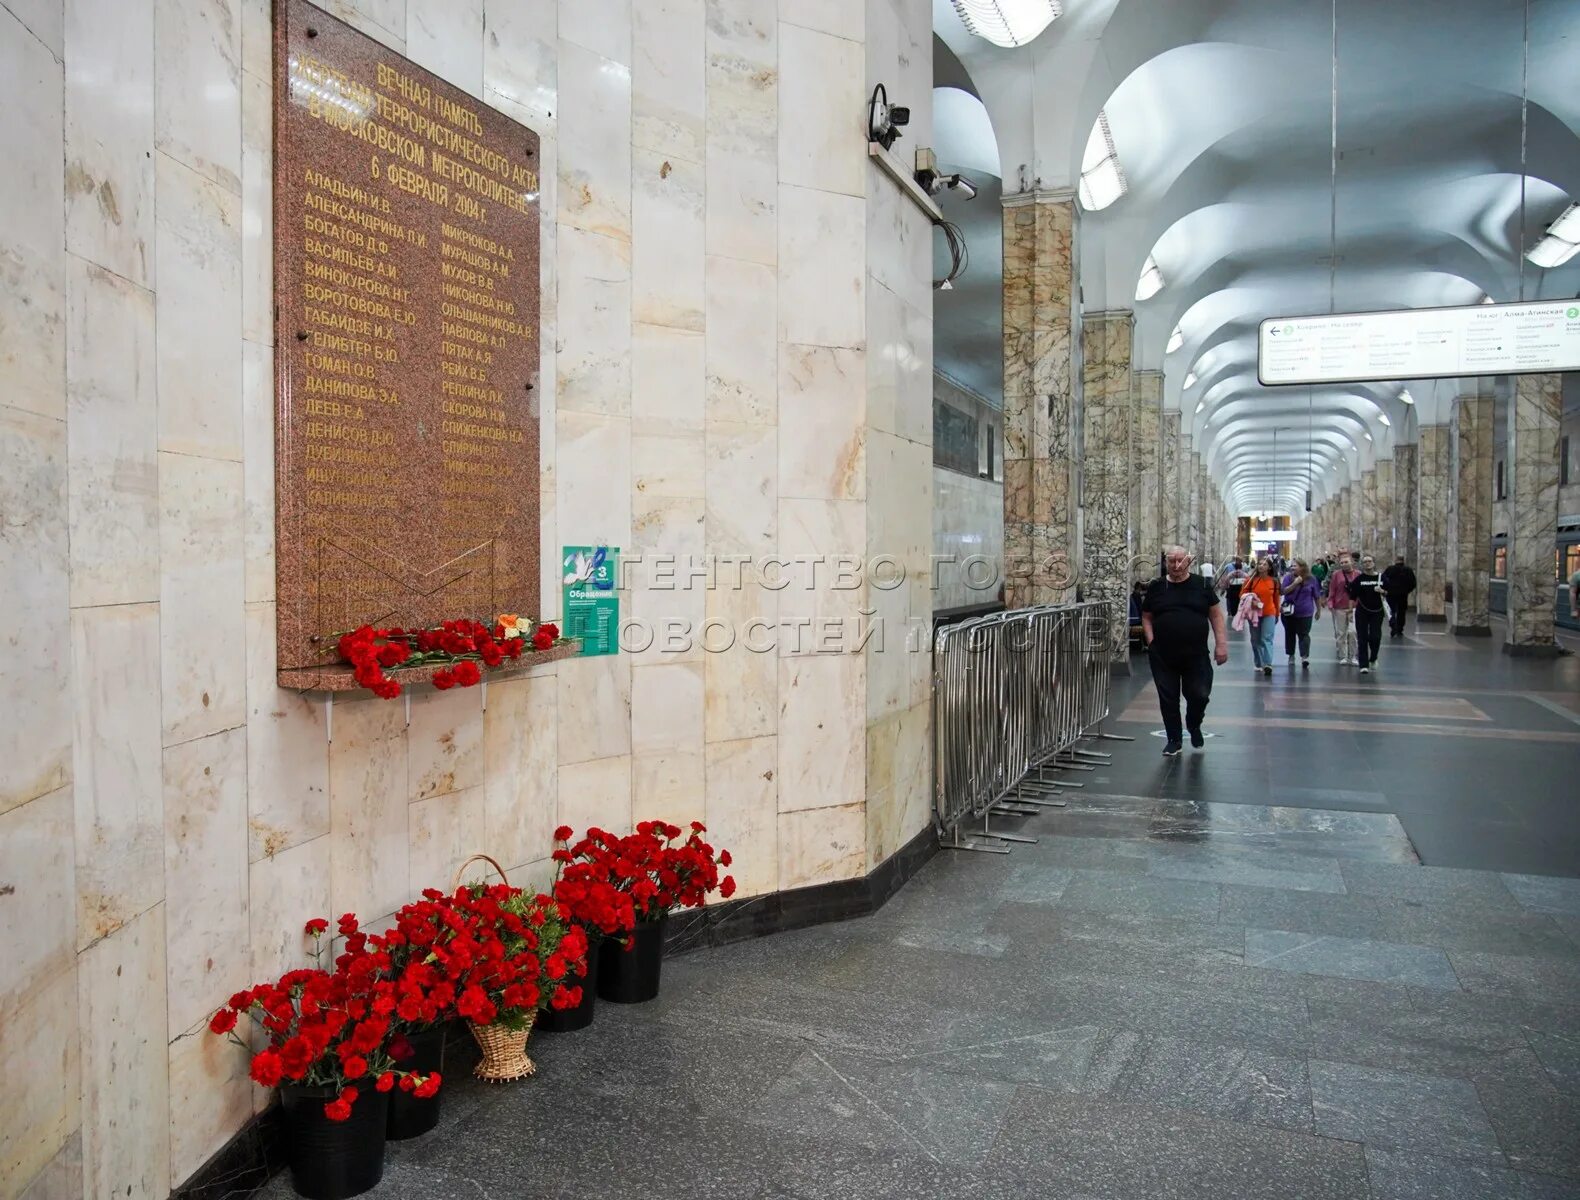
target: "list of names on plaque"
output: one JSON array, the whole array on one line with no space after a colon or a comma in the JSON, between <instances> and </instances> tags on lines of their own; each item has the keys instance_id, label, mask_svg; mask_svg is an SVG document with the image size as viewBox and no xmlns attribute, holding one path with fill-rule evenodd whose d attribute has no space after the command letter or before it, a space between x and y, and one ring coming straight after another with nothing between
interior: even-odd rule
<instances>
[{"instance_id":1,"label":"list of names on plaque","mask_svg":"<svg viewBox=\"0 0 1580 1200\"><path fill-rule=\"evenodd\" d=\"M275 7L275 116L276 478L279 665L282 671L322 664L335 634L365 623L419 627L462 616L489 620L501 610L535 614L538 585L538 432L533 388L538 369L539 271L538 140L535 134L302 0L280 0Z\"/></svg>"}]
</instances>

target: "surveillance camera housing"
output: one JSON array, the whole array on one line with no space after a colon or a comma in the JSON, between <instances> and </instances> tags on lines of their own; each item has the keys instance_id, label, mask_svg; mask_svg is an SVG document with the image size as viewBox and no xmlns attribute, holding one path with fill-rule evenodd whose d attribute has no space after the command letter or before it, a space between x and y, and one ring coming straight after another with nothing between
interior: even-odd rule
<instances>
[{"instance_id":1,"label":"surveillance camera housing","mask_svg":"<svg viewBox=\"0 0 1580 1200\"><path fill-rule=\"evenodd\" d=\"M961 192L966 200L974 199L977 194L977 189L970 180L957 173L948 178L948 186Z\"/></svg>"},{"instance_id":2,"label":"surveillance camera housing","mask_svg":"<svg viewBox=\"0 0 1580 1200\"><path fill-rule=\"evenodd\" d=\"M910 110L907 106L892 105L887 109L888 122L894 126L905 126L909 124L910 118Z\"/></svg>"}]
</instances>

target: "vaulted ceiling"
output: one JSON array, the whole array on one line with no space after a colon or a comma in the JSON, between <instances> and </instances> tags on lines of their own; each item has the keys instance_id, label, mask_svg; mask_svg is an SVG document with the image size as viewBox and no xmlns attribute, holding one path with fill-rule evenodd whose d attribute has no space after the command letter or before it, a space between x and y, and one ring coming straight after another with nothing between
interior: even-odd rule
<instances>
[{"instance_id":1,"label":"vaulted ceiling","mask_svg":"<svg viewBox=\"0 0 1580 1200\"><path fill-rule=\"evenodd\" d=\"M1580 5L1576 0L1363 0L1336 0L1324 0L1063 0L1064 14L1028 45L1004 50L967 31L949 0L933 0L938 52L935 134L942 159L955 160L986 186L975 202L949 202L971 245L971 273L935 309L935 357L942 371L989 390L997 375L1000 286L998 187L986 167L996 157L1004 192L1074 186L1093 123L1104 113L1129 190L1110 206L1081 214L1080 270L1084 310L1134 309L1136 368L1165 371L1165 407L1178 410L1232 509L1299 512L1308 485L1319 500L1414 434L1418 421L1442 419L1448 399L1491 380L1263 388L1256 381L1256 329L1263 317L1321 313L1575 296L1580 290L1580 256L1545 272L1522 256L1580 191ZM1135 285L1150 254L1165 284L1138 302ZM989 125L996 154L980 152Z\"/></svg>"}]
</instances>

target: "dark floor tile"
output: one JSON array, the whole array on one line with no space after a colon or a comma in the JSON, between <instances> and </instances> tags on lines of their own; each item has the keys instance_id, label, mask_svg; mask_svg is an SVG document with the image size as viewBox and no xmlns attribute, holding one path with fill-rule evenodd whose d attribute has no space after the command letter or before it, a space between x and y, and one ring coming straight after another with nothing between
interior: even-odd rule
<instances>
[{"instance_id":1,"label":"dark floor tile","mask_svg":"<svg viewBox=\"0 0 1580 1200\"><path fill-rule=\"evenodd\" d=\"M1245 965L1269 970L1337 976L1452 990L1460 986L1444 952L1433 948L1297 932L1248 928L1246 932Z\"/></svg>"},{"instance_id":2,"label":"dark floor tile","mask_svg":"<svg viewBox=\"0 0 1580 1200\"><path fill-rule=\"evenodd\" d=\"M1055 904L1060 900L1072 877L1070 869L1031 863L1024 863L1012 868L1011 872L999 885L997 893L1000 901L1031 904Z\"/></svg>"},{"instance_id":3,"label":"dark floor tile","mask_svg":"<svg viewBox=\"0 0 1580 1200\"><path fill-rule=\"evenodd\" d=\"M1345 862L1341 868L1349 893L1449 905L1474 905L1486 910L1518 910L1518 904L1496 875L1480 871L1421 866L1356 862Z\"/></svg>"},{"instance_id":4,"label":"dark floor tile","mask_svg":"<svg viewBox=\"0 0 1580 1200\"><path fill-rule=\"evenodd\" d=\"M1220 920L1225 923L1266 927L1294 931L1352 937L1376 937L1380 922L1377 901L1371 897L1288 891L1275 888L1226 885L1222 889Z\"/></svg>"},{"instance_id":5,"label":"dark floor tile","mask_svg":"<svg viewBox=\"0 0 1580 1200\"><path fill-rule=\"evenodd\" d=\"M1093 871L1077 871L1061 897L1061 904L1069 908L1145 916L1171 916L1205 921L1215 919L1219 904L1217 884L1192 881L1164 879L1117 872Z\"/></svg>"},{"instance_id":6,"label":"dark floor tile","mask_svg":"<svg viewBox=\"0 0 1580 1200\"><path fill-rule=\"evenodd\" d=\"M1538 1176L1481 1163L1368 1147L1366 1157L1373 1200L1580 1200L1580 1185L1550 1176Z\"/></svg>"},{"instance_id":7,"label":"dark floor tile","mask_svg":"<svg viewBox=\"0 0 1580 1200\"><path fill-rule=\"evenodd\" d=\"M1498 1141L1473 1085L1462 1079L1393 1071L1314 1059L1308 1065L1317 1132L1325 1136L1384 1148L1410 1150L1502 1164Z\"/></svg>"},{"instance_id":8,"label":"dark floor tile","mask_svg":"<svg viewBox=\"0 0 1580 1200\"><path fill-rule=\"evenodd\" d=\"M1377 812L1393 812L1393 806L1382 792L1349 789L1341 786L1325 787L1314 783L1301 785L1289 782L1289 778L1308 778L1315 781L1331 773L1332 758L1321 759L1319 768L1308 772L1296 769L1281 772L1277 788L1278 800L1280 804L1338 811Z\"/></svg>"},{"instance_id":9,"label":"dark floor tile","mask_svg":"<svg viewBox=\"0 0 1580 1200\"><path fill-rule=\"evenodd\" d=\"M1143 1040L1139 1033L1093 1025L1073 1025L1053 1019L1041 1023L987 1016L974 1030L968 1030L949 1043L930 1050L914 1052L892 1061L917 1064L941 1071L973 1075L1019 1084L1029 1084L1052 1091L1100 1095L1111 1091L1130 1065Z\"/></svg>"},{"instance_id":10,"label":"dark floor tile","mask_svg":"<svg viewBox=\"0 0 1580 1200\"><path fill-rule=\"evenodd\" d=\"M1255 858L1219 855L1194 857L1161 854L1153 858L1148 873L1158 877L1251 887L1273 888L1296 892L1345 893L1345 884L1336 861L1261 852Z\"/></svg>"},{"instance_id":11,"label":"dark floor tile","mask_svg":"<svg viewBox=\"0 0 1580 1200\"><path fill-rule=\"evenodd\" d=\"M1041 1183L1039 1191L1010 1194L1112 1200L1146 1197L1161 1200L1285 1200L1350 1200L1367 1195L1362 1147L1303 1134L1229 1122L1166 1107L1051 1095L1027 1089L1011 1110L986 1166Z\"/></svg>"},{"instance_id":12,"label":"dark floor tile","mask_svg":"<svg viewBox=\"0 0 1580 1200\"><path fill-rule=\"evenodd\" d=\"M1178 1038L1147 1038L1114 1092L1116 1098L1126 1102L1167 1105L1234 1121L1312 1132L1314 1122L1304 1059L1234 1046L1206 1045Z\"/></svg>"},{"instance_id":13,"label":"dark floor tile","mask_svg":"<svg viewBox=\"0 0 1580 1200\"><path fill-rule=\"evenodd\" d=\"M1522 906L1533 911L1580 917L1580 879L1539 875L1505 874L1501 879ZM1580 861L1571 860L1572 869L1580 870Z\"/></svg>"},{"instance_id":14,"label":"dark floor tile","mask_svg":"<svg viewBox=\"0 0 1580 1200\"><path fill-rule=\"evenodd\" d=\"M1375 900L1378 911L1377 937L1387 940L1434 946L1442 949L1565 958L1580 957L1580 947L1575 946L1551 917L1538 913L1513 913L1501 910L1488 911L1466 906L1425 905L1415 901L1380 899Z\"/></svg>"},{"instance_id":15,"label":"dark floor tile","mask_svg":"<svg viewBox=\"0 0 1580 1200\"><path fill-rule=\"evenodd\" d=\"M1377 988L1374 995L1341 999L1307 998L1307 1008L1311 1022L1313 1055L1323 1059L1429 1074L1461 1076L1495 1063L1505 1054L1523 1049L1528 1034L1520 1026L1487 1018L1470 1007L1454 1003L1459 994L1438 992L1427 995L1410 990ZM1433 1005L1433 999L1450 1001Z\"/></svg>"},{"instance_id":16,"label":"dark floor tile","mask_svg":"<svg viewBox=\"0 0 1580 1200\"><path fill-rule=\"evenodd\" d=\"M1064 814L1060 813L1049 817L1039 829L1040 840L1035 846L1017 847L1015 857L1018 862L1034 862L1052 867L1105 870L1144 874L1147 870L1149 847L1145 841L1115 838L1106 835L1088 836L1065 820ZM1043 831L1056 830L1056 834Z\"/></svg>"},{"instance_id":17,"label":"dark floor tile","mask_svg":"<svg viewBox=\"0 0 1580 1200\"><path fill-rule=\"evenodd\" d=\"M1580 1097L1558 1090L1535 1053L1525 1049L1506 1052L1469 1074L1512 1168L1580 1180Z\"/></svg>"},{"instance_id":18,"label":"dark floor tile","mask_svg":"<svg viewBox=\"0 0 1580 1200\"><path fill-rule=\"evenodd\" d=\"M1560 1091L1572 1094L1580 1094L1580 1027L1565 1033L1528 1031L1526 1036L1531 1048L1546 1071L1554 1086Z\"/></svg>"},{"instance_id":19,"label":"dark floor tile","mask_svg":"<svg viewBox=\"0 0 1580 1200\"><path fill-rule=\"evenodd\" d=\"M1502 993L1539 1000L1551 997L1575 997L1580 994L1580 958L1571 956L1562 959L1454 950L1448 955L1462 984L1469 991Z\"/></svg>"}]
</instances>

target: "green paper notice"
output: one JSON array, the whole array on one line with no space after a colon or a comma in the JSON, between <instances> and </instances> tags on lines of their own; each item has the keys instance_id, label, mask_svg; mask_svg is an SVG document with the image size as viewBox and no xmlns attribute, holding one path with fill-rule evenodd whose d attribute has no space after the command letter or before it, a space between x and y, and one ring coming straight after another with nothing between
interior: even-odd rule
<instances>
[{"instance_id":1,"label":"green paper notice","mask_svg":"<svg viewBox=\"0 0 1580 1200\"><path fill-rule=\"evenodd\" d=\"M596 546L564 546L562 553L562 593L563 635L582 640L581 656L618 654L619 601L616 589L618 548Z\"/></svg>"}]
</instances>

